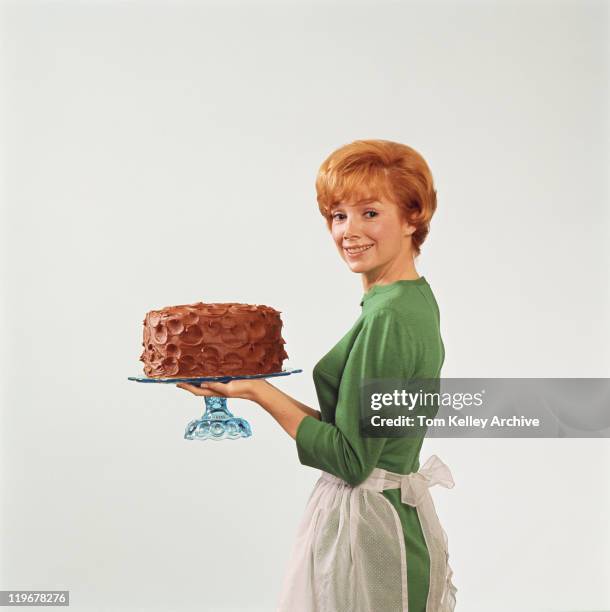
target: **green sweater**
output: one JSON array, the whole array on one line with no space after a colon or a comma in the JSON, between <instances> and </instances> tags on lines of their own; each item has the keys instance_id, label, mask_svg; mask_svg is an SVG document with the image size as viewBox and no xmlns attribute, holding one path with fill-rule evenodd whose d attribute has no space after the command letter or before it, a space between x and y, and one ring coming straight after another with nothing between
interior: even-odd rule
<instances>
[{"instance_id":1,"label":"green sweater","mask_svg":"<svg viewBox=\"0 0 610 612\"><path fill-rule=\"evenodd\" d=\"M319 402L322 421L307 415L299 425L296 435L297 452L301 463L333 474L354 486L364 481L375 467L403 474L418 471L423 437L383 438L364 438L359 433L360 382L366 379L381 378L403 379L439 377L445 354L440 332L439 310L432 290L424 277L414 280L400 280L387 285L374 285L361 299L362 312L350 330L314 367L313 378ZM409 612L424 612L429 585L429 557L416 509L400 501L400 488L382 492L395 508L402 524L407 554Z\"/></svg>"}]
</instances>

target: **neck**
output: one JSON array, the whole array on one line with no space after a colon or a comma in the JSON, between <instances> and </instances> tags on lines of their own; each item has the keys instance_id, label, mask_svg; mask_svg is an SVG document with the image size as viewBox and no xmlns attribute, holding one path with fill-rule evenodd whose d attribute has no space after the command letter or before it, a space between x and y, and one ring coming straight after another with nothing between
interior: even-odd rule
<instances>
[{"instance_id":1,"label":"neck","mask_svg":"<svg viewBox=\"0 0 610 612\"><path fill-rule=\"evenodd\" d=\"M415 268L413 255L409 252L407 257L403 256L390 263L386 268L372 270L362 273L362 280L364 292L366 292L374 285L386 285L399 280L417 280L420 276Z\"/></svg>"}]
</instances>

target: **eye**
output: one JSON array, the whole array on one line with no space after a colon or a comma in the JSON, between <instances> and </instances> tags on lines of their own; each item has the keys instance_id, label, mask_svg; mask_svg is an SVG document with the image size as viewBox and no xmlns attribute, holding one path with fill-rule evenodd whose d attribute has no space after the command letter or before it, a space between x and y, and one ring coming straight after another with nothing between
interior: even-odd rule
<instances>
[{"instance_id":1,"label":"eye","mask_svg":"<svg viewBox=\"0 0 610 612\"><path fill-rule=\"evenodd\" d=\"M375 216L379 215L378 214L377 211L373 210L369 210L365 212L365 215L371 213ZM368 217L371 218L373 217Z\"/></svg>"},{"instance_id":2,"label":"eye","mask_svg":"<svg viewBox=\"0 0 610 612\"><path fill-rule=\"evenodd\" d=\"M332 215L332 219L335 220L339 218L339 217L343 217L346 216L342 213L336 213Z\"/></svg>"}]
</instances>

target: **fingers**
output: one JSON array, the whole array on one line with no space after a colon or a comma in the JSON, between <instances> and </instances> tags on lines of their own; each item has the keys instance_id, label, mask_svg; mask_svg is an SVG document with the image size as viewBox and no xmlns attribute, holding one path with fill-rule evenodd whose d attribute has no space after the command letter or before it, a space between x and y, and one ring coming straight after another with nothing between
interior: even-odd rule
<instances>
[{"instance_id":1,"label":"fingers","mask_svg":"<svg viewBox=\"0 0 610 612\"><path fill-rule=\"evenodd\" d=\"M211 396L214 394L207 389L203 389L195 385L188 383L176 383L176 387L187 390L195 395L200 396Z\"/></svg>"},{"instance_id":2,"label":"fingers","mask_svg":"<svg viewBox=\"0 0 610 612\"><path fill-rule=\"evenodd\" d=\"M226 383L211 381L205 382L200 384L200 390L205 391L211 391L210 395L228 397L228 387Z\"/></svg>"},{"instance_id":3,"label":"fingers","mask_svg":"<svg viewBox=\"0 0 610 612\"><path fill-rule=\"evenodd\" d=\"M188 383L176 383L175 386L186 390L198 396L226 396L226 384L217 382L204 382L199 386Z\"/></svg>"}]
</instances>

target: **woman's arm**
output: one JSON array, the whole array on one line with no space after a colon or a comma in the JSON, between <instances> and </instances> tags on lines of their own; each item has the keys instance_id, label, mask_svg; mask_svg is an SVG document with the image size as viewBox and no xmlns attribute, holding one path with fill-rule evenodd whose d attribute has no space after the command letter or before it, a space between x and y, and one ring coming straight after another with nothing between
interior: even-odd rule
<instances>
[{"instance_id":1,"label":"woman's arm","mask_svg":"<svg viewBox=\"0 0 610 612\"><path fill-rule=\"evenodd\" d=\"M288 401L311 416L319 420L321 419L321 415L319 410L314 409L300 402L291 396L277 388L272 385L265 380L268 386L272 387L275 389Z\"/></svg>"},{"instance_id":2,"label":"woman's arm","mask_svg":"<svg viewBox=\"0 0 610 612\"><path fill-rule=\"evenodd\" d=\"M281 391L264 379L240 380L231 381L227 383L217 382L208 382L198 386L187 383L177 383L177 387L185 389L198 396L216 396L245 399L256 402L268 412L283 428L292 438L296 440L296 433L302 420L308 415L320 421L320 412L298 401L289 395Z\"/></svg>"},{"instance_id":3,"label":"woman's arm","mask_svg":"<svg viewBox=\"0 0 610 612\"><path fill-rule=\"evenodd\" d=\"M305 465L328 472L355 486L363 482L377 465L388 438L366 436L361 434L362 397L363 383L378 379L407 381L412 378L414 370L413 344L409 329L409 321L393 310L380 308L365 317L363 326L353 344L341 375L336 402L336 407L333 424L306 418L298 428L298 435L295 439L300 462Z\"/></svg>"},{"instance_id":4,"label":"woman's arm","mask_svg":"<svg viewBox=\"0 0 610 612\"><path fill-rule=\"evenodd\" d=\"M320 421L320 412L298 401L294 398L272 385L267 380L263 380L264 384L258 385L253 391L253 400L266 410L284 429L295 440L298 427L305 416L311 416Z\"/></svg>"}]
</instances>

